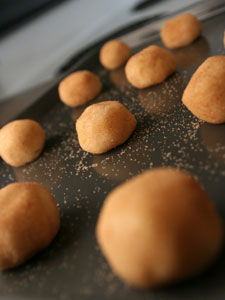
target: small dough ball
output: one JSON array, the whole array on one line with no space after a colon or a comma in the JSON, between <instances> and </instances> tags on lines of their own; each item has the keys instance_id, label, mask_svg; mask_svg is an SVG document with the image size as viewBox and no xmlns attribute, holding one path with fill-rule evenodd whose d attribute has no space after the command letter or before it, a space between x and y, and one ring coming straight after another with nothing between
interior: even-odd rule
<instances>
[{"instance_id":1,"label":"small dough ball","mask_svg":"<svg viewBox=\"0 0 225 300\"><path fill-rule=\"evenodd\" d=\"M185 90L183 94L182 100L184 104L194 115L200 119L209 123L219 124L225 122L225 60L225 56L215 56L207 59L203 62L193 75Z\"/></svg>"},{"instance_id":2,"label":"small dough ball","mask_svg":"<svg viewBox=\"0 0 225 300\"><path fill-rule=\"evenodd\" d=\"M188 13L183 14L168 20L165 22L160 32L161 38L164 44L167 48L173 49L189 45L190 44L200 35L202 28L200 23L198 19L194 16Z\"/></svg>"},{"instance_id":3,"label":"small dough ball","mask_svg":"<svg viewBox=\"0 0 225 300\"><path fill-rule=\"evenodd\" d=\"M13 183L8 185L0 190L0 269L6 269L15 267L21 265L35 254L49 245L59 230L60 223L59 212L53 197L48 191L48 190L39 184L26 182L24 183Z\"/></svg>"},{"instance_id":4,"label":"small dough ball","mask_svg":"<svg viewBox=\"0 0 225 300\"><path fill-rule=\"evenodd\" d=\"M100 51L100 54L99 58L101 63L106 69L113 70L118 68L124 64L130 56L131 52L131 51L127 44L119 40L114 39L114 40L109 41L103 45Z\"/></svg>"},{"instance_id":5,"label":"small dough ball","mask_svg":"<svg viewBox=\"0 0 225 300\"><path fill-rule=\"evenodd\" d=\"M32 161L38 157L42 151L45 143L45 133L39 123L33 120L27 119L17 120L10 122L1 128L0 133L0 154L3 160L8 164L16 167L24 165L27 163Z\"/></svg>"},{"instance_id":6,"label":"small dough ball","mask_svg":"<svg viewBox=\"0 0 225 300\"><path fill-rule=\"evenodd\" d=\"M221 249L223 238L223 230L222 221L207 195L198 182L185 172L170 168L156 168L145 172L121 185L112 191L105 200L99 216L96 229L97 239L102 251L115 273L129 284L141 288L153 287L178 281L196 274L205 269L215 258Z\"/></svg>"},{"instance_id":7,"label":"small dough ball","mask_svg":"<svg viewBox=\"0 0 225 300\"><path fill-rule=\"evenodd\" d=\"M172 54L168 51L158 46L153 45L146 48L136 54L129 59L126 65L125 70L126 76L128 80L131 84L137 88L144 88L163 82L168 76L174 72L176 68L176 64L175 59Z\"/></svg>"},{"instance_id":8,"label":"small dough ball","mask_svg":"<svg viewBox=\"0 0 225 300\"><path fill-rule=\"evenodd\" d=\"M100 103L94 104L86 108L85 110L79 118L76 123L76 129L78 136L79 143L82 149L88 152L95 154L100 154L106 152L119 145L124 143L129 137L132 133L136 126L137 122L135 118L122 104L117 101L106 101Z\"/></svg>"},{"instance_id":9,"label":"small dough ball","mask_svg":"<svg viewBox=\"0 0 225 300\"><path fill-rule=\"evenodd\" d=\"M102 84L98 76L89 71L83 70L81 71L77 71L69 75L60 82L58 89L60 99L67 105L71 107L75 107L83 105L92 100L99 94L102 88Z\"/></svg>"}]
</instances>

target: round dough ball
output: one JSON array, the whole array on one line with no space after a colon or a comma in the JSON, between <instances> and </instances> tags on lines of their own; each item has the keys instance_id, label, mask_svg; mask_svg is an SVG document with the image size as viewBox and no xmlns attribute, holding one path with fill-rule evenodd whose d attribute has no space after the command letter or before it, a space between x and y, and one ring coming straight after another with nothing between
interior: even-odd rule
<instances>
[{"instance_id":1,"label":"round dough ball","mask_svg":"<svg viewBox=\"0 0 225 300\"><path fill-rule=\"evenodd\" d=\"M225 56L215 56L207 59L203 62L193 75L185 90L183 94L182 100L185 106L196 116L200 119L209 123L219 124L225 122L225 60Z\"/></svg>"},{"instance_id":2,"label":"round dough ball","mask_svg":"<svg viewBox=\"0 0 225 300\"><path fill-rule=\"evenodd\" d=\"M137 122L135 118L122 104L117 101L106 101L100 103L94 104L86 108L85 110L79 118L76 123L76 128L78 136L79 143L82 149L88 152L95 154L100 154L106 152L115 147L119 145L124 143L129 137L135 128Z\"/></svg>"},{"instance_id":3,"label":"round dough ball","mask_svg":"<svg viewBox=\"0 0 225 300\"><path fill-rule=\"evenodd\" d=\"M49 245L59 230L60 222L59 213L53 197L44 187L36 183L27 183L13 183L8 185L0 190L0 269L6 269L15 267L22 264L35 254Z\"/></svg>"},{"instance_id":4,"label":"round dough ball","mask_svg":"<svg viewBox=\"0 0 225 300\"><path fill-rule=\"evenodd\" d=\"M196 274L205 269L215 258L222 247L223 235L222 221L207 195L198 182L186 173L182 171L170 168L157 168L149 170L119 186L109 194L104 203L96 227L97 240L103 253L116 274L129 284L141 288L158 286L183 279Z\"/></svg>"},{"instance_id":5,"label":"round dough ball","mask_svg":"<svg viewBox=\"0 0 225 300\"><path fill-rule=\"evenodd\" d=\"M190 44L200 35L202 28L200 23L198 19L194 16L188 13L183 14L168 20L165 22L160 32L161 38L164 44L167 48L173 49L185 46Z\"/></svg>"},{"instance_id":6,"label":"round dough ball","mask_svg":"<svg viewBox=\"0 0 225 300\"><path fill-rule=\"evenodd\" d=\"M126 76L128 80L131 84L137 88L145 88L162 82L171 74L175 71L176 67L176 63L174 58L172 54L168 51L158 46L153 45L146 48L136 54L129 59L126 65L125 70Z\"/></svg>"},{"instance_id":7,"label":"round dough ball","mask_svg":"<svg viewBox=\"0 0 225 300\"><path fill-rule=\"evenodd\" d=\"M109 41L103 45L100 51L100 54L99 58L101 63L106 69L113 70L118 68L124 64L130 56L131 52L131 51L127 44L119 40L114 39L114 40Z\"/></svg>"},{"instance_id":8,"label":"round dough ball","mask_svg":"<svg viewBox=\"0 0 225 300\"><path fill-rule=\"evenodd\" d=\"M3 160L8 164L16 167L21 166L27 163L32 161L38 157L42 151L45 143L45 133L39 123L33 120L27 119L17 120L10 122L1 128L0 133L0 153Z\"/></svg>"},{"instance_id":9,"label":"round dough ball","mask_svg":"<svg viewBox=\"0 0 225 300\"><path fill-rule=\"evenodd\" d=\"M77 71L69 75L60 82L58 89L60 99L67 105L71 107L75 107L83 105L92 100L99 94L102 88L102 84L98 76L89 71L83 70L81 71Z\"/></svg>"}]
</instances>

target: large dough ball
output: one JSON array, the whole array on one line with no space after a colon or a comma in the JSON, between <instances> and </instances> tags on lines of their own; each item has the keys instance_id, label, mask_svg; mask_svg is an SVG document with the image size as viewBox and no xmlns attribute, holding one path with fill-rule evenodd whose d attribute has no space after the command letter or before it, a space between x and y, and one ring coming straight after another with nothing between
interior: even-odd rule
<instances>
[{"instance_id":1,"label":"large dough ball","mask_svg":"<svg viewBox=\"0 0 225 300\"><path fill-rule=\"evenodd\" d=\"M146 48L136 54L129 59L127 63L125 68L126 76L128 80L131 84L137 88L145 88L162 82L171 74L175 71L176 67L176 63L174 58L172 54L168 51L158 46L153 45Z\"/></svg>"},{"instance_id":2,"label":"large dough ball","mask_svg":"<svg viewBox=\"0 0 225 300\"><path fill-rule=\"evenodd\" d=\"M109 41L103 45L100 51L100 55L99 58L101 63L106 69L113 70L118 68L124 64L130 56L131 52L131 51L127 44L119 40L114 39L114 40Z\"/></svg>"},{"instance_id":3,"label":"large dough ball","mask_svg":"<svg viewBox=\"0 0 225 300\"><path fill-rule=\"evenodd\" d=\"M180 280L196 274L205 269L216 257L222 246L223 234L222 222L207 195L198 182L185 172L169 168L157 168L145 172L118 187L109 194L104 203L97 224L96 232L98 242L102 251L115 273L128 283L140 288L157 286Z\"/></svg>"},{"instance_id":4,"label":"large dough ball","mask_svg":"<svg viewBox=\"0 0 225 300\"><path fill-rule=\"evenodd\" d=\"M92 100L99 94L102 88L102 84L98 76L89 71L83 70L81 71L77 71L69 75L60 82L58 89L60 99L67 105L71 107L75 107L83 105Z\"/></svg>"},{"instance_id":5,"label":"large dough ball","mask_svg":"<svg viewBox=\"0 0 225 300\"><path fill-rule=\"evenodd\" d=\"M60 222L59 213L54 199L48 191L42 186L36 183L13 183L8 185L0 190L0 269L6 269L15 267L23 263L28 259L41 250L47 247L53 239L59 230Z\"/></svg>"},{"instance_id":6,"label":"large dough ball","mask_svg":"<svg viewBox=\"0 0 225 300\"><path fill-rule=\"evenodd\" d=\"M180 15L166 21L163 26L160 33L161 34L161 38L164 44L167 48L173 49L185 46L191 44L200 34L202 29L199 20L194 16L188 13L187 13Z\"/></svg>"},{"instance_id":7,"label":"large dough ball","mask_svg":"<svg viewBox=\"0 0 225 300\"><path fill-rule=\"evenodd\" d=\"M209 58L204 61L193 75L185 90L183 94L182 100L184 104L194 115L203 120L209 123L219 124L225 122L225 56L215 56Z\"/></svg>"},{"instance_id":8,"label":"large dough ball","mask_svg":"<svg viewBox=\"0 0 225 300\"><path fill-rule=\"evenodd\" d=\"M9 123L2 127L0 131L0 154L3 160L8 164L16 167L21 166L27 163L32 161L39 156L43 149L45 142L45 133L39 123L33 120L27 119L21 120L16 120Z\"/></svg>"},{"instance_id":9,"label":"large dough ball","mask_svg":"<svg viewBox=\"0 0 225 300\"><path fill-rule=\"evenodd\" d=\"M96 154L104 153L117 146L124 143L129 137L135 128L137 123L135 118L122 104L117 101L106 101L100 103L94 104L86 108L85 110L79 118L76 123L76 128L78 136L79 143L82 149L88 152Z\"/></svg>"}]
</instances>

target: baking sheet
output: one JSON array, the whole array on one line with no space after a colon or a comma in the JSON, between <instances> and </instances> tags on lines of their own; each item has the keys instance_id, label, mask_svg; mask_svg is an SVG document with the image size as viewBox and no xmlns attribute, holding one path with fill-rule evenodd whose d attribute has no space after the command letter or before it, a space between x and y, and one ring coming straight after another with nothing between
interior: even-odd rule
<instances>
[{"instance_id":1,"label":"baking sheet","mask_svg":"<svg viewBox=\"0 0 225 300\"><path fill-rule=\"evenodd\" d=\"M224 277L225 273L225 257L224 252L214 266L202 275L181 284L154 290L138 291L127 286L114 276L100 252L95 239L95 226L99 211L106 195L116 186L146 169L161 166L175 166L187 170L197 177L210 195L223 218L225 218L225 125L210 125L195 118L181 103L182 92L194 71L207 56L225 54L223 43L223 34L225 27L225 14L221 13L202 22L203 26L202 36L191 45L173 52L178 62L177 71L162 84L143 90L138 90L130 86L126 80L123 69L110 72L101 67L98 61L98 47L91 49L83 59L77 63L74 69L87 69L99 74L103 83L103 91L93 103L108 100L119 100L134 114L138 121L136 131L125 144L103 155L93 155L80 150L74 125L76 120L86 107L72 109L63 105L59 100L56 86L17 118L32 118L40 122L47 134L47 142L43 153L37 160L23 167L13 168L0 161L0 187L15 181L35 181L41 183L52 192L60 209L61 219L61 230L50 247L36 256L24 265L16 269L2 272L0 276L0 299L145 299L225 299ZM150 43L151 37L133 50L137 51ZM157 34L151 42L163 46Z\"/></svg>"}]
</instances>

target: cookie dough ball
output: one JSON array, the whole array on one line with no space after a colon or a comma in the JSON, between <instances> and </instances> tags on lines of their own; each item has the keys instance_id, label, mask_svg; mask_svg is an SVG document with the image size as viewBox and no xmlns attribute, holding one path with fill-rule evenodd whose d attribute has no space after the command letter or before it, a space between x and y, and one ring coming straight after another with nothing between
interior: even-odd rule
<instances>
[{"instance_id":1,"label":"cookie dough ball","mask_svg":"<svg viewBox=\"0 0 225 300\"><path fill-rule=\"evenodd\" d=\"M124 64L130 56L131 52L131 51L127 44L119 40L114 39L114 40L109 41L103 45L100 51L100 54L99 58L101 63L106 69L113 70L118 68Z\"/></svg>"},{"instance_id":2,"label":"cookie dough ball","mask_svg":"<svg viewBox=\"0 0 225 300\"><path fill-rule=\"evenodd\" d=\"M173 49L185 46L191 44L200 34L202 29L199 20L194 16L188 13L183 14L168 20L165 22L160 32L161 38L164 44L167 48Z\"/></svg>"},{"instance_id":3,"label":"cookie dough ball","mask_svg":"<svg viewBox=\"0 0 225 300\"><path fill-rule=\"evenodd\" d=\"M98 76L89 71L84 70L80 71L77 71L69 75L60 82L58 89L60 99L67 105L71 107L75 107L83 105L92 100L99 94L102 88L102 84Z\"/></svg>"},{"instance_id":4,"label":"cookie dough ball","mask_svg":"<svg viewBox=\"0 0 225 300\"><path fill-rule=\"evenodd\" d=\"M176 63L174 58L172 54L168 51L158 46L153 45L146 48L136 54L129 59L126 65L125 70L126 76L128 80L134 87L139 88L145 88L162 82L171 74L175 71L176 67Z\"/></svg>"},{"instance_id":5,"label":"cookie dough ball","mask_svg":"<svg viewBox=\"0 0 225 300\"><path fill-rule=\"evenodd\" d=\"M115 273L129 284L140 288L153 287L184 279L203 271L208 265L212 263L221 249L223 238L223 232L222 221L202 187L190 176L184 172L170 168L157 168L145 172L121 185L111 192L106 199L101 210L96 229L97 239L102 251Z\"/></svg>"},{"instance_id":6,"label":"cookie dough ball","mask_svg":"<svg viewBox=\"0 0 225 300\"><path fill-rule=\"evenodd\" d=\"M183 95L182 100L184 104L194 115L200 119L209 123L219 124L225 122L225 60L225 56L215 56L207 59L203 62L194 74L191 79L184 91Z\"/></svg>"},{"instance_id":7,"label":"cookie dough ball","mask_svg":"<svg viewBox=\"0 0 225 300\"><path fill-rule=\"evenodd\" d=\"M100 154L106 152L119 145L124 143L129 137L135 128L137 122L135 118L122 104L117 101L107 101L95 104L94 104L86 108L76 123L76 129L78 136L79 143L82 149L88 152L95 154Z\"/></svg>"},{"instance_id":8,"label":"cookie dough ball","mask_svg":"<svg viewBox=\"0 0 225 300\"><path fill-rule=\"evenodd\" d=\"M45 133L39 123L33 120L27 119L21 120L16 120L9 123L2 127L0 131L0 154L3 160L8 164L16 167L24 165L27 163L32 161L38 157L42 151L45 143Z\"/></svg>"},{"instance_id":9,"label":"cookie dough ball","mask_svg":"<svg viewBox=\"0 0 225 300\"><path fill-rule=\"evenodd\" d=\"M8 185L0 190L0 270L16 267L22 264L35 254L49 245L59 230L60 222L59 213L55 202L51 194L42 186L36 183L13 183Z\"/></svg>"}]
</instances>

